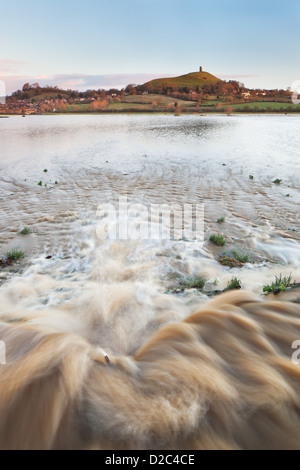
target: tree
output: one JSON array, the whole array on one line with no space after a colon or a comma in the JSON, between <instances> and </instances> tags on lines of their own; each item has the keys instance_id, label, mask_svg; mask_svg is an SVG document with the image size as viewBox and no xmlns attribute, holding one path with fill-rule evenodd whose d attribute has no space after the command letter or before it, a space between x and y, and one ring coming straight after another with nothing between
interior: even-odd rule
<instances>
[{"instance_id":1,"label":"tree","mask_svg":"<svg viewBox=\"0 0 300 470\"><path fill-rule=\"evenodd\" d=\"M108 103L108 101L106 100L97 100L89 104L90 107L90 110L94 112L98 111L102 111L103 110L107 107Z\"/></svg>"},{"instance_id":2,"label":"tree","mask_svg":"<svg viewBox=\"0 0 300 470\"><path fill-rule=\"evenodd\" d=\"M234 109L232 106L228 106L225 111L227 112L225 113L229 116L233 113Z\"/></svg>"},{"instance_id":3,"label":"tree","mask_svg":"<svg viewBox=\"0 0 300 470\"><path fill-rule=\"evenodd\" d=\"M182 109L181 104L180 106L177 102L176 104L177 104L175 111L175 115L178 116L180 116L182 111Z\"/></svg>"},{"instance_id":4,"label":"tree","mask_svg":"<svg viewBox=\"0 0 300 470\"><path fill-rule=\"evenodd\" d=\"M130 84L126 86L125 91L125 92L130 94L131 95L135 95L137 94L136 85L134 84Z\"/></svg>"},{"instance_id":5,"label":"tree","mask_svg":"<svg viewBox=\"0 0 300 470\"><path fill-rule=\"evenodd\" d=\"M170 103L169 102L166 106L166 111L173 111L174 110L174 106Z\"/></svg>"},{"instance_id":6,"label":"tree","mask_svg":"<svg viewBox=\"0 0 300 470\"><path fill-rule=\"evenodd\" d=\"M31 84L28 83L24 84L24 85L22 89L23 92L29 90L30 90L30 85Z\"/></svg>"}]
</instances>

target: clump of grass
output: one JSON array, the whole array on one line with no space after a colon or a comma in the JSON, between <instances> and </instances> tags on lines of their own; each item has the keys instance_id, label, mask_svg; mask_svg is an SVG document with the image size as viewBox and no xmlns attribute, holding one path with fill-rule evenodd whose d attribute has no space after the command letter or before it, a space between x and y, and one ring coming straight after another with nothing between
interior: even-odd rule
<instances>
[{"instance_id":1,"label":"clump of grass","mask_svg":"<svg viewBox=\"0 0 300 470\"><path fill-rule=\"evenodd\" d=\"M225 266L234 267L243 267L244 265L245 264L250 262L250 258L248 254L246 253L241 252L237 250L233 250L228 253L224 253L220 255L219 262L220 264Z\"/></svg>"},{"instance_id":2,"label":"clump of grass","mask_svg":"<svg viewBox=\"0 0 300 470\"><path fill-rule=\"evenodd\" d=\"M221 234L212 234L209 239L211 242L218 246L224 246L226 244L226 240L224 236Z\"/></svg>"},{"instance_id":3,"label":"clump of grass","mask_svg":"<svg viewBox=\"0 0 300 470\"><path fill-rule=\"evenodd\" d=\"M224 216L217 219L217 223L219 223L220 224L225 222L225 217Z\"/></svg>"},{"instance_id":4,"label":"clump of grass","mask_svg":"<svg viewBox=\"0 0 300 470\"><path fill-rule=\"evenodd\" d=\"M47 173L49 171L46 169L44 169L44 173Z\"/></svg>"},{"instance_id":5,"label":"clump of grass","mask_svg":"<svg viewBox=\"0 0 300 470\"><path fill-rule=\"evenodd\" d=\"M263 288L263 292L267 295L271 293L275 294L275 295L279 293L284 291L290 286L292 278L292 275L287 276L283 277L282 277L281 273L279 277L275 276L275 282L274 282L270 285L265 285Z\"/></svg>"},{"instance_id":6,"label":"clump of grass","mask_svg":"<svg viewBox=\"0 0 300 470\"><path fill-rule=\"evenodd\" d=\"M59 184L57 183L59 182L55 181L55 185Z\"/></svg>"},{"instance_id":7,"label":"clump of grass","mask_svg":"<svg viewBox=\"0 0 300 470\"><path fill-rule=\"evenodd\" d=\"M219 263L222 265L230 267L243 267L244 265L245 264L241 262L232 257L228 256L221 256L219 259Z\"/></svg>"},{"instance_id":8,"label":"clump of grass","mask_svg":"<svg viewBox=\"0 0 300 470\"><path fill-rule=\"evenodd\" d=\"M16 261L24 257L25 256L25 252L17 248L11 250L6 252L6 256L9 261Z\"/></svg>"},{"instance_id":9,"label":"clump of grass","mask_svg":"<svg viewBox=\"0 0 300 470\"><path fill-rule=\"evenodd\" d=\"M42 186L42 181L39 181L38 185L41 186Z\"/></svg>"},{"instance_id":10,"label":"clump of grass","mask_svg":"<svg viewBox=\"0 0 300 470\"><path fill-rule=\"evenodd\" d=\"M25 226L20 233L22 235L28 235L33 233L31 228L27 226Z\"/></svg>"},{"instance_id":11,"label":"clump of grass","mask_svg":"<svg viewBox=\"0 0 300 470\"><path fill-rule=\"evenodd\" d=\"M249 175L249 179L253 180L254 178L254 176L253 175Z\"/></svg>"},{"instance_id":12,"label":"clump of grass","mask_svg":"<svg viewBox=\"0 0 300 470\"><path fill-rule=\"evenodd\" d=\"M199 290L203 289L207 281L206 279L201 277L200 278L194 277L196 278L191 278L184 280L180 281L180 287L182 287L184 289L199 289Z\"/></svg>"},{"instance_id":13,"label":"clump of grass","mask_svg":"<svg viewBox=\"0 0 300 470\"><path fill-rule=\"evenodd\" d=\"M276 178L273 182L275 184L280 184L282 181L282 179L280 179Z\"/></svg>"},{"instance_id":14,"label":"clump of grass","mask_svg":"<svg viewBox=\"0 0 300 470\"><path fill-rule=\"evenodd\" d=\"M241 282L238 278L234 277L234 279L233 277L229 283L228 281L228 284L224 291L225 292L230 290L239 289L241 288Z\"/></svg>"},{"instance_id":15,"label":"clump of grass","mask_svg":"<svg viewBox=\"0 0 300 470\"><path fill-rule=\"evenodd\" d=\"M233 252L234 258L242 263L249 263L250 261L249 255L247 253L243 253L236 250L233 250Z\"/></svg>"}]
</instances>

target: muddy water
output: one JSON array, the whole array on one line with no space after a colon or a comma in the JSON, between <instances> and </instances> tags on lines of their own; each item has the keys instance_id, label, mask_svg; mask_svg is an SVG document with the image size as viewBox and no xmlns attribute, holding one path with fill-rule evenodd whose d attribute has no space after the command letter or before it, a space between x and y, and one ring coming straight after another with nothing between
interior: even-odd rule
<instances>
[{"instance_id":1,"label":"muddy water","mask_svg":"<svg viewBox=\"0 0 300 470\"><path fill-rule=\"evenodd\" d=\"M0 122L0 254L4 255L9 249L18 247L27 252L22 261L0 271L0 314L4 325L14 325L18 328L36 328L40 333L73 332L110 357L120 358L142 354L138 352L164 326L183 320L210 302L207 293L191 289L174 295L170 293L180 279L200 276L207 279L207 290L224 289L232 276L241 279L243 289L261 296L263 285L272 282L276 274L292 275L294 280L300 282L299 216L300 188L299 170L300 118L296 116L62 116L32 116L27 118L13 117ZM117 208L120 196L127 197L130 204L142 203L148 208L153 204L204 204L204 243L200 236L175 240L101 240L97 234L98 219L97 210L100 204L111 203ZM242 268L228 268L219 264L218 259L221 253L237 249L249 254L251 261ZM217 247L208 241L211 233L223 233L226 239L226 247ZM114 434L105 445L102 439L100 446L112 447L117 439L121 447L129 447L125 435L129 430L124 428L123 445ZM199 413L199 405L189 408L191 419L184 426L194 426L192 415ZM144 429L143 440L135 441L137 447L157 444L155 439L148 445ZM19 231L29 225L34 233L21 237ZM20 355L29 352L20 339ZM216 222L219 217L226 217L222 225ZM279 185L272 183L277 177L283 181ZM165 446L179 445L171 440ZM12 358L16 355L17 340ZM149 433L155 433L149 424ZM176 419L180 420L180 408Z\"/></svg>"}]
</instances>

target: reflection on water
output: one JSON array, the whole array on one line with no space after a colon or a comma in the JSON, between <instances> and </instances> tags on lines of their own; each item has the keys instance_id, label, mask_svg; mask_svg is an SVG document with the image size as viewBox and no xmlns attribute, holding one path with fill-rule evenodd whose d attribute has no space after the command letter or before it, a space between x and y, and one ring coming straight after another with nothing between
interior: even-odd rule
<instances>
[{"instance_id":1,"label":"reflection on water","mask_svg":"<svg viewBox=\"0 0 300 470\"><path fill-rule=\"evenodd\" d=\"M8 388L21 356L28 354L32 364L39 356L47 371L68 354L70 344L78 343L81 364L100 346L99 362L107 353L118 366L115 372L107 372L99 395L113 416L124 416L123 424L117 419L110 434L107 418L93 388L86 391L89 397L83 413L90 433L89 446L106 447L178 447L182 434L186 437L186 447L214 447L208 433L199 444L196 420L210 420L215 437L215 447L249 447L258 445L253 436L232 423L239 415L239 405L225 423L223 412L236 400L251 413L265 401L269 402L276 389L288 408L292 402L294 379L285 388L283 374L277 370L283 354L288 355L289 340L296 340L298 323L290 318L286 326L284 351L280 354L272 342L280 343L280 315L273 317L273 325L255 315L256 301L253 297L241 316L235 337L220 340L227 327L215 312L229 312L220 295L220 307L207 307L216 320L206 319L202 327L180 323L178 336L171 326L207 305L208 295L192 289L172 296L169 292L181 278L204 277L210 290L223 290L232 277L238 277L245 289L260 295L264 284L272 282L276 274L290 275L300 283L299 216L300 188L299 173L299 117L295 116L93 116L50 116L12 117L0 121L0 255L15 246L27 251L23 261L0 271L0 307L2 339L16 338L7 348L12 364L0 386ZM119 196L127 196L130 203L157 204L205 204L205 243L189 240L99 240L96 233L98 205L105 203L118 204ZM157 395L155 405L165 416L166 429L160 432L158 423L148 415L130 420L128 409L132 412L131 392L140 413L153 402L150 397ZM236 249L248 253L251 261L242 268L229 268L218 263L219 254ZM276 438L270 430L284 421L283 415L270 424L266 409L263 418L253 417L253 430L266 429L268 446L276 446ZM56 343L57 357L53 362L43 351L42 338L55 332L78 335L73 340L66 336ZM215 376L217 402L209 404L203 397L211 392L209 382L202 390L199 385L203 379L195 371L199 364ZM178 359L187 376L177 374L183 385L184 394L176 393L168 402L169 384ZM253 370L246 360L246 343L253 352L258 344L264 349L261 366L257 361ZM257 402L249 400L255 386L269 370L274 387L264 384ZM211 320L220 326L219 349L211 350L213 333L207 333ZM209 242L210 233L223 233L227 241L225 247L218 247ZM298 316L298 305L279 301L278 310ZM53 430L56 426L53 421L52 437L43 446L68 446ZM94 414L105 424L99 435L86 417ZM241 364L234 366L228 350L236 347L242 355ZM84 364L81 372L94 376L90 383L97 384L97 371ZM233 312L246 294L239 292L236 300L228 300ZM7 411L13 396L8 391L0 405ZM65 380L73 380L72 364L64 365ZM111 380L122 383L124 395L111 388ZM28 383L39 374L39 365L28 372ZM191 347L194 352L191 371L185 368ZM3 417L2 423L15 419L17 408ZM18 231L29 225L34 232L22 237ZM73 435L71 447L84 446L83 442ZM11 446L4 439L0 424L0 447ZM244 391L247 395L246 404L235 397ZM293 422L293 430L298 426L296 417L289 408ZM239 383L232 384L229 368ZM169 325L171 331L160 333L164 325ZM272 183L276 177L283 180L279 185ZM222 224L216 222L219 217L226 217ZM175 341L170 350L168 337ZM159 354L167 354L161 364ZM269 353L273 364L267 367ZM131 433L131 426L135 427L137 434ZM232 430L234 442L228 438Z\"/></svg>"}]
</instances>

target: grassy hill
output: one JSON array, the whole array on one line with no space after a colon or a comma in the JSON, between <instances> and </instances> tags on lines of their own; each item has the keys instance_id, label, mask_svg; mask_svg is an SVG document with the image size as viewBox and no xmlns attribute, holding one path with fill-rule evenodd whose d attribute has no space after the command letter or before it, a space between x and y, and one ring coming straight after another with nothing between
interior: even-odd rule
<instances>
[{"instance_id":1,"label":"grassy hill","mask_svg":"<svg viewBox=\"0 0 300 470\"><path fill-rule=\"evenodd\" d=\"M195 72L187 74L176 77L165 78L159 79L155 79L144 84L146 86L150 88L151 87L155 89L162 86L169 86L181 88L188 87L201 87L206 84L210 84L218 82L222 80L207 72Z\"/></svg>"}]
</instances>

